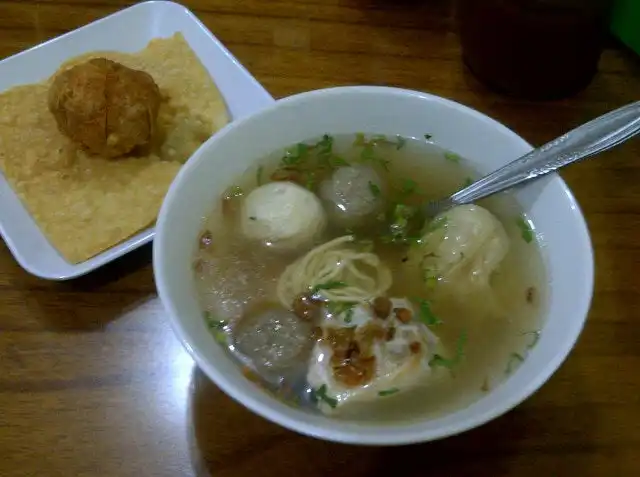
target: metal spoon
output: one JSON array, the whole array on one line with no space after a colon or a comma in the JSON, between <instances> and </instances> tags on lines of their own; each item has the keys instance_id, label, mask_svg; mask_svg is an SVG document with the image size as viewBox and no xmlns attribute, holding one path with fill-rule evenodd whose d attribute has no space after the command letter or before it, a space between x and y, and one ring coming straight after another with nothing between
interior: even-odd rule
<instances>
[{"instance_id":1,"label":"metal spoon","mask_svg":"<svg viewBox=\"0 0 640 477\"><path fill-rule=\"evenodd\" d=\"M599 117L530 152L446 198L426 203L423 210L427 217L432 217L457 205L468 204L542 176L568 165L612 148L626 141L640 132L640 101L625 106Z\"/></svg>"}]
</instances>

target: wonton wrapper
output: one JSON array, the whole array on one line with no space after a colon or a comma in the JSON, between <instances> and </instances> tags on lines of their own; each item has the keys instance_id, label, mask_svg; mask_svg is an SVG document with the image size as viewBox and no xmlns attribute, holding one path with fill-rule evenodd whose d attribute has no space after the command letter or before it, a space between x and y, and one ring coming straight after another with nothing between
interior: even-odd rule
<instances>
[{"instance_id":1,"label":"wonton wrapper","mask_svg":"<svg viewBox=\"0 0 640 477\"><path fill-rule=\"evenodd\" d=\"M357 306L349 323L333 319L326 320L321 326L325 330L332 327L350 328L356 326L356 333L365 326L374 323L385 328L392 326L396 329L393 339L389 340L385 338L375 341L373 352L376 359L375 370L372 379L364 385L348 386L335 379L331 361L333 351L328 343L319 340L314 346L307 376L308 383L314 390L323 389L326 396L330 399L335 400L336 406L332 407L325 400L319 399L317 404L322 413L329 414L341 412L359 404L370 403L383 399L387 399L389 395L403 393L425 383L433 372L429 363L435 352L439 342L438 338L423 324L413 320L408 323L402 323L392 314L384 320L376 319L367 305ZM414 311L412 306L406 299L392 299L392 308L406 308ZM410 345L417 342L421 344L419 352L412 352Z\"/></svg>"},{"instance_id":2,"label":"wonton wrapper","mask_svg":"<svg viewBox=\"0 0 640 477\"><path fill-rule=\"evenodd\" d=\"M224 100L208 73L180 33L170 38L154 40L140 53L95 52L73 59L61 66L61 70L95 57L102 57L150 74L158 84L162 97L157 120L158 133L155 137L151 152L148 156L122 158L116 161L98 156L89 156L59 132L55 121L47 107L48 92L51 80L41 83L13 88L0 95L0 169L46 237L68 262L79 263L113 246L154 223L162 201L170 184L184 161L212 134L229 122Z\"/></svg>"},{"instance_id":3,"label":"wonton wrapper","mask_svg":"<svg viewBox=\"0 0 640 477\"><path fill-rule=\"evenodd\" d=\"M509 239L502 224L491 212L477 205L462 205L454 208L438 216L429 224L420 244L411 248L409 252L407 266L419 266L424 276L441 277L460 290L483 287L488 285L490 277L505 257L509 248Z\"/></svg>"}]
</instances>

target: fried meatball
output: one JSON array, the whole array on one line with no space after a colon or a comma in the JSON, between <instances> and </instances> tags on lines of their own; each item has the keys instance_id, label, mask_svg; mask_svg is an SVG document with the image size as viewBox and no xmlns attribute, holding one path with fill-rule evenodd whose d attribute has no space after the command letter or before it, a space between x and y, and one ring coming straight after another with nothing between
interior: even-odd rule
<instances>
[{"instance_id":1,"label":"fried meatball","mask_svg":"<svg viewBox=\"0 0 640 477\"><path fill-rule=\"evenodd\" d=\"M113 61L103 58L95 58L67 69L57 74L49 88L48 106L55 119L60 131L89 153L110 158L115 158L133 152L135 148L148 146L151 142L161 100L160 90L151 76L145 72L132 69Z\"/></svg>"}]
</instances>

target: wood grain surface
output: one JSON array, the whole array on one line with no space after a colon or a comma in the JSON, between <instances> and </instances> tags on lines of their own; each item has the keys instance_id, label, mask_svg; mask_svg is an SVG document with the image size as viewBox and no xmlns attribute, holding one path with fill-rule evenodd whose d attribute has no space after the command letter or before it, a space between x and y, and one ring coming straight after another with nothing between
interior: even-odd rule
<instances>
[{"instance_id":1,"label":"wood grain surface","mask_svg":"<svg viewBox=\"0 0 640 477\"><path fill-rule=\"evenodd\" d=\"M0 249L0 476L373 476L564 476L601 477L640 476L640 139L601 157L573 167L563 174L586 213L596 252L596 290L587 326L570 358L540 391L512 412L474 431L436 443L388 449L341 446L298 436L251 414L223 394L200 373L174 337L155 293L148 246L91 275L70 283L45 282L30 276L18 266L2 243ZM537 145L601 113L640 98L640 59L614 45L605 50L598 75L588 89L573 98L554 102L530 102L506 98L485 90L463 69L452 4L447 0L193 0L186 3L275 97L327 86L357 84L393 85L427 91L468 104L506 124ZM115 0L0 1L0 57L4 57L92 21L132 3Z\"/></svg>"}]
</instances>

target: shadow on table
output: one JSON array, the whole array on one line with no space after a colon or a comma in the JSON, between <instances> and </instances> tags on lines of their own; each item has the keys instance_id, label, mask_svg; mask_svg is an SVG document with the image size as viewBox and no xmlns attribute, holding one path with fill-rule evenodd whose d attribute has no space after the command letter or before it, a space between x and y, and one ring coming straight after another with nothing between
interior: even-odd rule
<instances>
[{"instance_id":1,"label":"shadow on table","mask_svg":"<svg viewBox=\"0 0 640 477\"><path fill-rule=\"evenodd\" d=\"M148 243L128 254L86 275L67 282L61 283L61 285L71 290L84 291L96 291L113 285L119 282L126 284L130 284L130 288L143 289L154 289L153 282L149 277L153 276L151 273L152 255L152 243ZM143 278L147 278L146 280L140 280Z\"/></svg>"},{"instance_id":2,"label":"shadow on table","mask_svg":"<svg viewBox=\"0 0 640 477\"><path fill-rule=\"evenodd\" d=\"M152 246L149 244L89 274L70 281L60 282L46 281L21 273L13 284L21 294L30 315L52 330L70 332L85 332L103 328L155 296L156 291L151 268Z\"/></svg>"},{"instance_id":3,"label":"shadow on table","mask_svg":"<svg viewBox=\"0 0 640 477\"><path fill-rule=\"evenodd\" d=\"M464 477L521 475L524 466L527 475L585 475L584 461L580 453L589 453L596 444L590 440L594 434L590 421L597 418L591 412L580 412L576 419L567 419L567 413L576 413L575 408L543 407L534 408L526 404L502 417L475 430L440 441L413 446L381 448L341 445L308 438L286 430L255 415L229 398L196 368L192 377L190 398L188 438L194 472L197 477L214 477L220 475L247 475L253 477L309 476L336 477L378 476L386 477L400 473L404 476L438 475ZM574 428L568 429L568 422L575 422Z\"/></svg>"}]
</instances>

